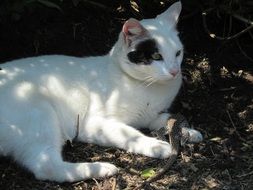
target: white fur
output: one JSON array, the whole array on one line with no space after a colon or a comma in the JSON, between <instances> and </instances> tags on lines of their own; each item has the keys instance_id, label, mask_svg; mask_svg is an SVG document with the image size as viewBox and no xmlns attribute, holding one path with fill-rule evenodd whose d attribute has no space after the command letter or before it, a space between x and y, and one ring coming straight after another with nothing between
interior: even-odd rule
<instances>
[{"instance_id":1,"label":"white fur","mask_svg":"<svg viewBox=\"0 0 253 190\"><path fill-rule=\"evenodd\" d=\"M151 129L158 129L166 125L166 121L170 114L160 113L170 106L181 85L181 73L174 77L169 74L170 68L176 67L180 68L182 56L175 58L175 53L178 49L182 49L182 45L178 38L174 23L166 24L161 24L163 20L159 18L140 21L142 25L149 31L150 36L159 42L159 48L162 52L165 61L148 66L134 65L127 62L126 54L128 50L121 33L117 42L108 55L96 57L82 58L56 55L52 56L43 56L12 61L1 65L0 80L0 155L10 155L18 162L35 174L36 178L44 180L51 180L60 182L67 181L71 182L94 177L102 177L115 174L118 170L114 165L107 163L69 163L62 160L61 153L62 147L66 140L72 140L77 132L77 126L79 122L78 141L94 143L105 146L114 146L132 152L158 158L166 158L170 155L171 147L168 143L143 135L137 128L149 127ZM144 81L151 75L153 80Z\"/></svg>"}]
</instances>

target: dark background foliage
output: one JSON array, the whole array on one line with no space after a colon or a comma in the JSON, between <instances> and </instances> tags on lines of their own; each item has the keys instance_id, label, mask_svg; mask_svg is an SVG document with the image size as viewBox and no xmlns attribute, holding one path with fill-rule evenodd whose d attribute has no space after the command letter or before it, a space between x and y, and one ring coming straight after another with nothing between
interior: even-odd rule
<instances>
[{"instance_id":1,"label":"dark background foliage","mask_svg":"<svg viewBox=\"0 0 253 190\"><path fill-rule=\"evenodd\" d=\"M203 143L184 147L177 161L169 171L161 179L145 188L148 189L253 189L253 160L252 156L253 144L253 31L253 2L249 0L182 0L183 9L178 26L181 38L185 47L185 57L183 64L184 84L171 112L181 112L188 120L193 127L201 131L205 138ZM140 19L153 17L169 7L175 1L169 0L119 0L115 1L93 0L0 0L0 62L26 57L47 54L63 54L77 56L84 56L99 55L107 53L116 41L122 25L128 18L133 17ZM133 155L121 150L110 148L106 149L94 145L74 143L73 147L66 147L63 152L65 159L73 162L82 161L108 161L112 162L121 168L120 174L110 178L95 181L91 180L70 184L61 184L37 181L31 174L18 166L9 158L0 158L0 189L112 189L115 184L118 189L131 189L143 181L140 172L148 168L160 169L166 161L148 158L138 155Z\"/></svg>"}]
</instances>

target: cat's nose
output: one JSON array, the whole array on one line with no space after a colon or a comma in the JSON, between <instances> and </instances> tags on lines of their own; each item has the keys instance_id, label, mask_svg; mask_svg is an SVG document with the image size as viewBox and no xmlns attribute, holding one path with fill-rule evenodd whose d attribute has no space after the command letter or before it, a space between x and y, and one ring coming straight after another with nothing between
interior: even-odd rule
<instances>
[{"instance_id":1,"label":"cat's nose","mask_svg":"<svg viewBox=\"0 0 253 190\"><path fill-rule=\"evenodd\" d=\"M174 78L179 72L179 69L172 69L169 71L170 73Z\"/></svg>"}]
</instances>

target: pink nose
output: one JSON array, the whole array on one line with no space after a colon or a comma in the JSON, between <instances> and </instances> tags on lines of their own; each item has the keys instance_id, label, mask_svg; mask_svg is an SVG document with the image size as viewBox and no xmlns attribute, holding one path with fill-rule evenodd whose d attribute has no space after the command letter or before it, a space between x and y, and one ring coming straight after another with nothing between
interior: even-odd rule
<instances>
[{"instance_id":1,"label":"pink nose","mask_svg":"<svg viewBox=\"0 0 253 190\"><path fill-rule=\"evenodd\" d=\"M179 70L177 69L172 69L171 68L170 73L174 78L179 72Z\"/></svg>"}]
</instances>

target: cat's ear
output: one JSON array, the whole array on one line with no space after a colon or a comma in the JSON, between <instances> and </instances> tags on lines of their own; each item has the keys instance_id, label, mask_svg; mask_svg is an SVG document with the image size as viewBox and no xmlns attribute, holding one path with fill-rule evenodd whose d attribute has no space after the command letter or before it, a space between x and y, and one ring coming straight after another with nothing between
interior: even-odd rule
<instances>
[{"instance_id":1,"label":"cat's ear","mask_svg":"<svg viewBox=\"0 0 253 190\"><path fill-rule=\"evenodd\" d=\"M125 43L129 46L130 46L132 41L139 38L143 37L147 34L147 30L141 25L139 21L133 18L131 18L125 22L122 29L122 32L124 36Z\"/></svg>"},{"instance_id":2,"label":"cat's ear","mask_svg":"<svg viewBox=\"0 0 253 190\"><path fill-rule=\"evenodd\" d=\"M157 18L163 21L168 23L171 26L175 26L177 24L180 13L182 9L182 5L180 1L179 1L175 3L170 6L166 11L161 14L157 16Z\"/></svg>"}]
</instances>

